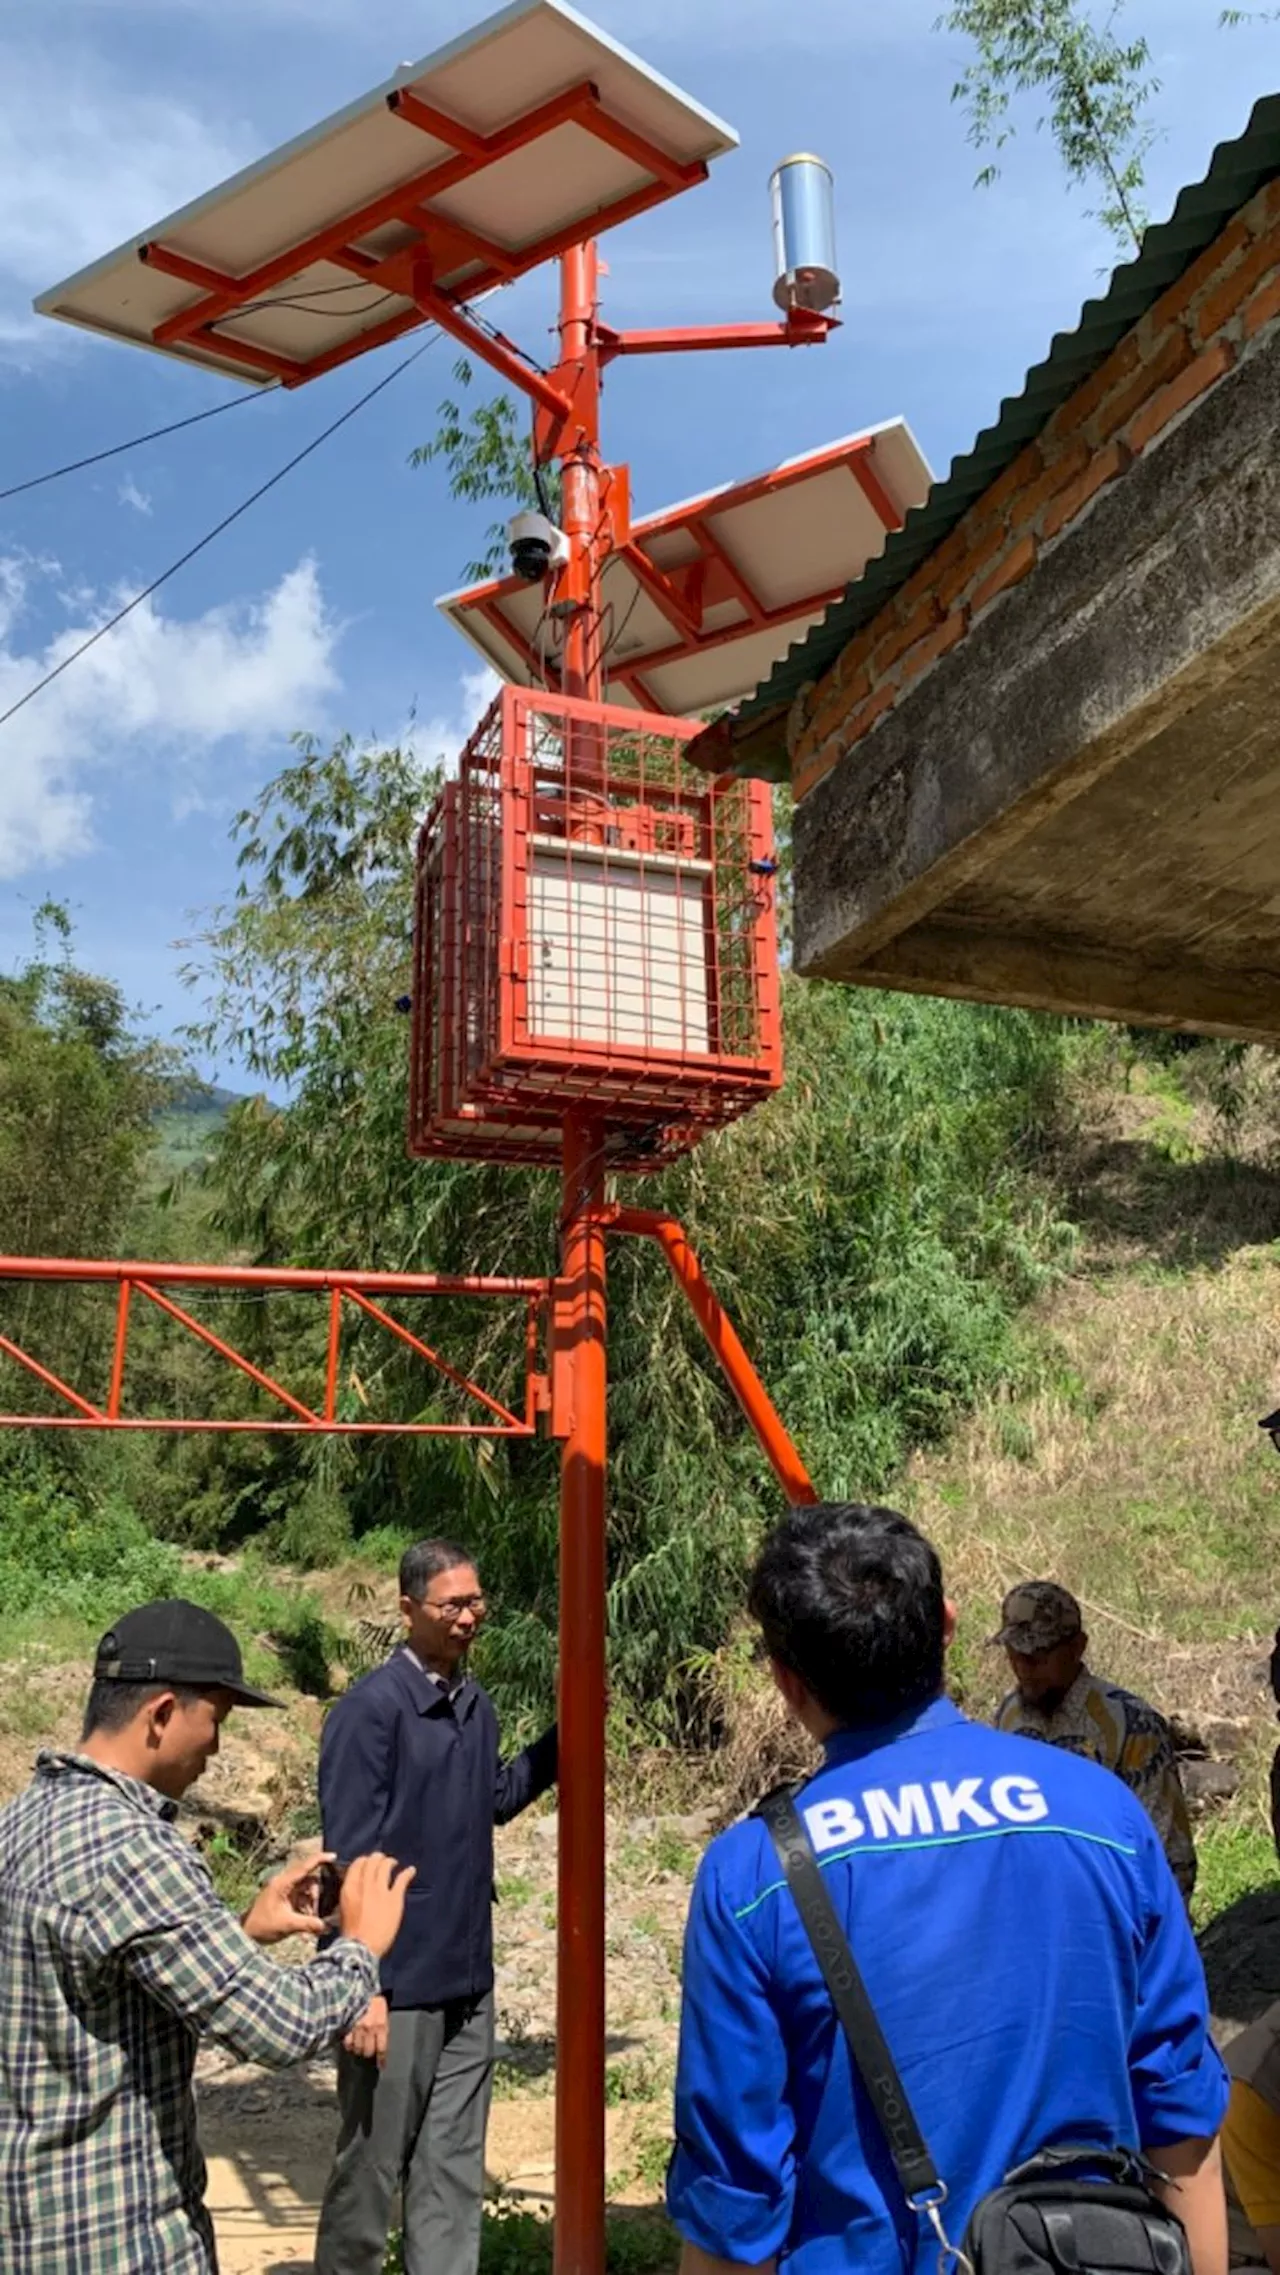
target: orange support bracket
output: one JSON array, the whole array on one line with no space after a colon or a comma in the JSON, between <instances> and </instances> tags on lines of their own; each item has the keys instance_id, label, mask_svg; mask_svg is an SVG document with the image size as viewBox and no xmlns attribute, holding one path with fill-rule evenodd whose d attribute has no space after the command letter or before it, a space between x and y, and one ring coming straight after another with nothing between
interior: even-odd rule
<instances>
[{"instance_id":1,"label":"orange support bracket","mask_svg":"<svg viewBox=\"0 0 1280 2275\"><path fill-rule=\"evenodd\" d=\"M839 325L839 320L826 314L793 308L782 322L772 322L620 331L597 321L594 336L602 365L622 356L734 350L765 347L792 347L822 344Z\"/></svg>"},{"instance_id":2,"label":"orange support bracket","mask_svg":"<svg viewBox=\"0 0 1280 2275\"><path fill-rule=\"evenodd\" d=\"M594 1212L604 1231L651 1239L661 1248L673 1276L695 1316L739 1406L790 1505L812 1505L820 1499L800 1455L678 1220L660 1213L612 1205ZM552 1352L552 1435L566 1436L571 1385L571 1356L556 1337Z\"/></svg>"}]
</instances>

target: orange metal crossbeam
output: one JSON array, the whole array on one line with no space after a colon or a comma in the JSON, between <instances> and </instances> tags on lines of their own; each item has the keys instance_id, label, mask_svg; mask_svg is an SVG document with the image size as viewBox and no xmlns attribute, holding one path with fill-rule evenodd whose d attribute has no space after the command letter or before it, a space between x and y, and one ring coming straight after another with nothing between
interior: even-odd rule
<instances>
[{"instance_id":1,"label":"orange metal crossbeam","mask_svg":"<svg viewBox=\"0 0 1280 2275\"><path fill-rule=\"evenodd\" d=\"M781 322L772 322L620 331L599 323L595 329L600 360L605 365L619 356L726 351L779 346L792 347L823 343L839 324L835 317L796 309Z\"/></svg>"},{"instance_id":2,"label":"orange metal crossbeam","mask_svg":"<svg viewBox=\"0 0 1280 2275\"><path fill-rule=\"evenodd\" d=\"M145 1280L140 1279L133 1283L139 1293L193 1334L206 1345L287 1407L309 1427L318 1426L320 1418L308 1407L224 1340Z\"/></svg>"},{"instance_id":3,"label":"orange metal crossbeam","mask_svg":"<svg viewBox=\"0 0 1280 2275\"><path fill-rule=\"evenodd\" d=\"M341 1435L533 1436L547 1403L547 1386L538 1364L539 1332L549 1304L551 1283L548 1279L407 1273L333 1273L302 1269L126 1263L95 1260L0 1257L0 1282L116 1284L118 1297L106 1408L92 1402L9 1336L0 1335L0 1350L64 1401L69 1410L38 1414L0 1414L0 1424L19 1427L193 1430L205 1432L288 1431ZM285 1407L290 1418L270 1420L126 1415L122 1412L131 1299L135 1291ZM495 1419L468 1423L339 1422L336 1413L342 1305L345 1296L483 1407ZM324 1407L319 1413L164 1292L165 1285L245 1292L327 1293L330 1307ZM453 1366L374 1300L375 1295L492 1296L525 1302L525 1419Z\"/></svg>"},{"instance_id":4,"label":"orange metal crossbeam","mask_svg":"<svg viewBox=\"0 0 1280 2275\"><path fill-rule=\"evenodd\" d=\"M53 1389L84 1417L95 1423L102 1423L106 1418L103 1413L63 1381L60 1377L37 1361L8 1337L0 1334L0 1348L47 1387Z\"/></svg>"},{"instance_id":5,"label":"orange metal crossbeam","mask_svg":"<svg viewBox=\"0 0 1280 2275\"><path fill-rule=\"evenodd\" d=\"M634 540L629 540L621 549L621 555L632 573L676 629L687 636L697 636L702 626L702 610L680 591L663 570L655 564Z\"/></svg>"},{"instance_id":6,"label":"orange metal crossbeam","mask_svg":"<svg viewBox=\"0 0 1280 2275\"><path fill-rule=\"evenodd\" d=\"M227 316L244 303L269 294L305 269L392 221L403 219L413 208L459 185L477 171L477 160L460 154L442 162L434 162L402 183L302 239L281 254L236 278L207 269L204 288L208 296L161 323L153 335L158 345L170 344ZM585 104L599 101L594 86L585 81L526 114L486 140L485 165L492 164L578 116ZM169 274L186 274L186 258L153 241L139 248L139 258ZM392 96L388 106L394 111L397 99ZM185 263L181 272L174 266L176 260Z\"/></svg>"},{"instance_id":7,"label":"orange metal crossbeam","mask_svg":"<svg viewBox=\"0 0 1280 2275\"><path fill-rule=\"evenodd\" d=\"M506 341L482 331L464 309L435 287L424 274L415 284L415 302L422 317L429 319L505 378L528 394L555 419L562 421L572 416L572 403L559 387L531 365Z\"/></svg>"},{"instance_id":8,"label":"orange metal crossbeam","mask_svg":"<svg viewBox=\"0 0 1280 2275\"><path fill-rule=\"evenodd\" d=\"M765 607L723 543L703 517L695 517L688 525L705 557L717 564L728 582L733 595L746 611L753 625L761 629L767 620Z\"/></svg>"},{"instance_id":9,"label":"orange metal crossbeam","mask_svg":"<svg viewBox=\"0 0 1280 2275\"><path fill-rule=\"evenodd\" d=\"M850 469L859 487L889 533L902 526L903 518L901 510L881 482L872 463L870 452L864 447L855 453L850 460Z\"/></svg>"},{"instance_id":10,"label":"orange metal crossbeam","mask_svg":"<svg viewBox=\"0 0 1280 2275\"><path fill-rule=\"evenodd\" d=\"M478 1400L500 1420L516 1430L522 1428L518 1417L500 1402L442 1359L436 1351L384 1310L358 1291L352 1290L351 1300L464 1392Z\"/></svg>"},{"instance_id":11,"label":"orange metal crossbeam","mask_svg":"<svg viewBox=\"0 0 1280 2275\"><path fill-rule=\"evenodd\" d=\"M143 262L194 287L201 296L162 321L151 335L157 345L222 344L230 355L288 386L296 386L431 319L446 325L441 308L509 281L580 241L584 230L615 226L707 177L706 163L678 161L604 110L595 84L584 80L490 135L479 135L404 89L387 98L391 113L449 146L453 153L253 269L235 277L154 240L138 249ZM384 262L361 251L357 241L392 221L401 221L417 232L416 252L437 263L453 254L482 263L481 270L448 296L432 293L429 307L414 290L414 307L303 364L215 329L316 263L329 261L396 291L406 290L384 273L403 264L401 253ZM428 208L431 201L543 136L567 124L575 124L644 167L654 180L521 250L507 250ZM559 418L564 406L523 364L514 372L497 366ZM467 345L481 354L480 336L467 331Z\"/></svg>"}]
</instances>

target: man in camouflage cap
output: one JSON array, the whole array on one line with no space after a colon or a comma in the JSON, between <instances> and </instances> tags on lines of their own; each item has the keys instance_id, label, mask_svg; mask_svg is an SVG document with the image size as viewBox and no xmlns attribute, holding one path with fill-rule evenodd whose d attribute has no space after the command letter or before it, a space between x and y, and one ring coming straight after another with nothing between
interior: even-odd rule
<instances>
[{"instance_id":1,"label":"man in camouflage cap","mask_svg":"<svg viewBox=\"0 0 1280 2275\"><path fill-rule=\"evenodd\" d=\"M998 1709L995 1726L1007 1732L1038 1739L1089 1758L1116 1773L1144 1804L1159 1833L1174 1876L1188 1903L1195 1883L1196 1860L1187 1807L1168 1725L1155 1709L1131 1693L1096 1676L1084 1662L1088 1644L1078 1601L1063 1587L1049 1580L1031 1580L1013 1589L1003 1601L1000 1630L989 1641L1005 1648L1016 1684Z\"/></svg>"}]
</instances>

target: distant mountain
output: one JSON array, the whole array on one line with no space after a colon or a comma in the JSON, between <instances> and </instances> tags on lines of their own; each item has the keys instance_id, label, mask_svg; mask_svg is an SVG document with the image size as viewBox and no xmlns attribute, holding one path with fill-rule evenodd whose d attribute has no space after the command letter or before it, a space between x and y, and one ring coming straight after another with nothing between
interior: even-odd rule
<instances>
[{"instance_id":1,"label":"distant mountain","mask_svg":"<svg viewBox=\"0 0 1280 2275\"><path fill-rule=\"evenodd\" d=\"M250 1095L214 1085L207 1088L194 1084L177 1087L155 1117L158 1146L156 1169L163 1175L194 1167L206 1157L231 1108L247 1101Z\"/></svg>"},{"instance_id":2,"label":"distant mountain","mask_svg":"<svg viewBox=\"0 0 1280 2275\"><path fill-rule=\"evenodd\" d=\"M174 1089L163 1112L167 1114L184 1114L193 1113L203 1118L215 1110L221 1117L233 1106L246 1101L249 1094L240 1093L215 1085L207 1087L194 1084Z\"/></svg>"}]
</instances>

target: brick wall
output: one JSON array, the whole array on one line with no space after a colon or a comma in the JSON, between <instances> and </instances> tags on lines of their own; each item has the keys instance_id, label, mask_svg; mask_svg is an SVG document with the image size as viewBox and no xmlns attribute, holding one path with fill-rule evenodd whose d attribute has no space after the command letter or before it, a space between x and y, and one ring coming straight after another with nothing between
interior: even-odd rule
<instances>
[{"instance_id":1,"label":"brick wall","mask_svg":"<svg viewBox=\"0 0 1280 2275\"><path fill-rule=\"evenodd\" d=\"M884 609L851 642L821 682L798 698L787 737L795 792L801 798L892 709L899 697L964 639L972 625L1014 588L1108 486L1120 481L1138 456L1156 446L1174 421L1226 375L1268 328L1280 321L1280 180L1261 190L1125 337L1097 372L1055 413L1038 439L1026 447Z\"/></svg>"}]
</instances>

